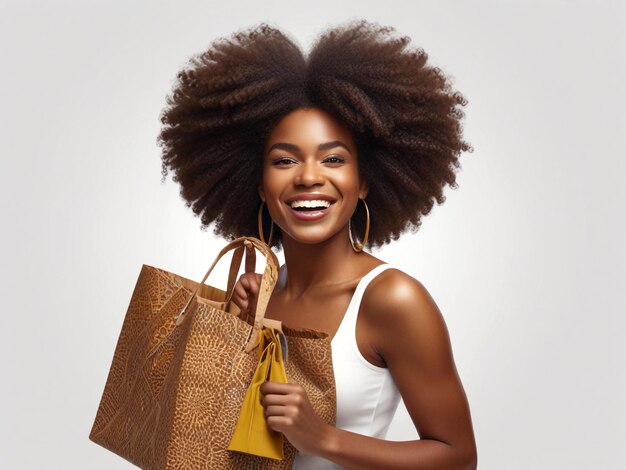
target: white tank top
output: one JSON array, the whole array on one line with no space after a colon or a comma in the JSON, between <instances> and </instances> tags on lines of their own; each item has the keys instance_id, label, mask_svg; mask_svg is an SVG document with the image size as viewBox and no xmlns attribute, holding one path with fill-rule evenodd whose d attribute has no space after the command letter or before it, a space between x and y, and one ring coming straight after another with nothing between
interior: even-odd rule
<instances>
[{"instance_id":1,"label":"white tank top","mask_svg":"<svg viewBox=\"0 0 626 470\"><path fill-rule=\"evenodd\" d=\"M400 399L399 392L388 369L371 364L362 355L358 348L356 337L356 324L361 300L368 284L379 274L392 266L388 264L378 266L365 275L359 282L340 325L332 341L332 357L337 396L337 428L368 436L384 439ZM316 456L297 454L292 470L336 470L342 468L330 461Z\"/></svg>"}]
</instances>

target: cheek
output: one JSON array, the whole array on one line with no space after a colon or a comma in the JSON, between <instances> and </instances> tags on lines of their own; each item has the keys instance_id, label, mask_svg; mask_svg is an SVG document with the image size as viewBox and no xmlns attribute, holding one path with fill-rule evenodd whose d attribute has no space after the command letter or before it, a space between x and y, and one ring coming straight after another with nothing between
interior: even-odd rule
<instances>
[{"instance_id":1,"label":"cheek","mask_svg":"<svg viewBox=\"0 0 626 470\"><path fill-rule=\"evenodd\" d=\"M275 197L283 190L285 183L285 177L278 172L270 170L265 171L263 175L263 185L267 198Z\"/></svg>"},{"instance_id":2,"label":"cheek","mask_svg":"<svg viewBox=\"0 0 626 470\"><path fill-rule=\"evenodd\" d=\"M279 215L281 202L280 201L285 191L289 186L289 179L286 171L273 171L270 169L264 171L263 178L263 187L267 206L273 218L281 217Z\"/></svg>"},{"instance_id":3,"label":"cheek","mask_svg":"<svg viewBox=\"0 0 626 470\"><path fill-rule=\"evenodd\" d=\"M358 172L351 170L335 175L335 183L345 197L349 197L356 196L358 199L359 189L360 191L359 182L359 177Z\"/></svg>"}]
</instances>

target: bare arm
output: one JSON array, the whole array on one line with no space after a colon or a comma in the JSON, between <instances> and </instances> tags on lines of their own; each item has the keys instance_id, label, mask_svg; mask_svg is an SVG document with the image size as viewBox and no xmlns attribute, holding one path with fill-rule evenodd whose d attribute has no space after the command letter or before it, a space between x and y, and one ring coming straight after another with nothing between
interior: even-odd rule
<instances>
[{"instance_id":1,"label":"bare arm","mask_svg":"<svg viewBox=\"0 0 626 470\"><path fill-rule=\"evenodd\" d=\"M365 321L371 331L376 331L374 347L391 372L421 439L403 442L388 441L346 431L323 423L312 410L305 392L299 385L268 382L261 387L269 426L282 432L301 452L320 456L348 469L447 469L475 470L477 463L477 454L468 403L455 367L448 333L442 315L427 291L418 281L398 271L391 270L380 276L369 286L363 299L359 322Z\"/></svg>"}]
</instances>

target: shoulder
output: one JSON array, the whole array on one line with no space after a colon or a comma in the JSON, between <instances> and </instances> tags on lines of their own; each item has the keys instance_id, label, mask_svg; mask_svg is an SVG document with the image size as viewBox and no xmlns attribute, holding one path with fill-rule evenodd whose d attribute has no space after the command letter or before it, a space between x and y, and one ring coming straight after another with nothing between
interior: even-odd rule
<instances>
[{"instance_id":1,"label":"shoulder","mask_svg":"<svg viewBox=\"0 0 626 470\"><path fill-rule=\"evenodd\" d=\"M423 311L434 304L434 300L424 285L412 276L396 268L388 268L374 278L367 287L363 297L363 307L374 316L402 315L411 312Z\"/></svg>"},{"instance_id":2,"label":"shoulder","mask_svg":"<svg viewBox=\"0 0 626 470\"><path fill-rule=\"evenodd\" d=\"M395 354L407 355L406 349L410 348L414 352L428 346L446 349L449 344L448 332L442 315L436 303L424 285L419 281L401 270L391 268L382 272L371 281L364 294L361 307L369 325L376 332L373 336L375 350L388 362Z\"/></svg>"}]
</instances>

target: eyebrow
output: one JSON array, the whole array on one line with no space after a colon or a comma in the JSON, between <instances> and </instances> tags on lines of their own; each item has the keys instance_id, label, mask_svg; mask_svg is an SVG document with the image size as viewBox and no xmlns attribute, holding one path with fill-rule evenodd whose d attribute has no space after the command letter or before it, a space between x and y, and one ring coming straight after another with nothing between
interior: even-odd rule
<instances>
[{"instance_id":1,"label":"eyebrow","mask_svg":"<svg viewBox=\"0 0 626 470\"><path fill-rule=\"evenodd\" d=\"M293 144L280 142L274 144L268 149L267 153L271 152L274 149L279 149L297 153L301 151L299 147ZM323 143L318 146L318 150L326 150L331 149L337 147L342 147L346 149L350 154L351 152L347 145L341 141L336 140L329 142Z\"/></svg>"}]
</instances>

